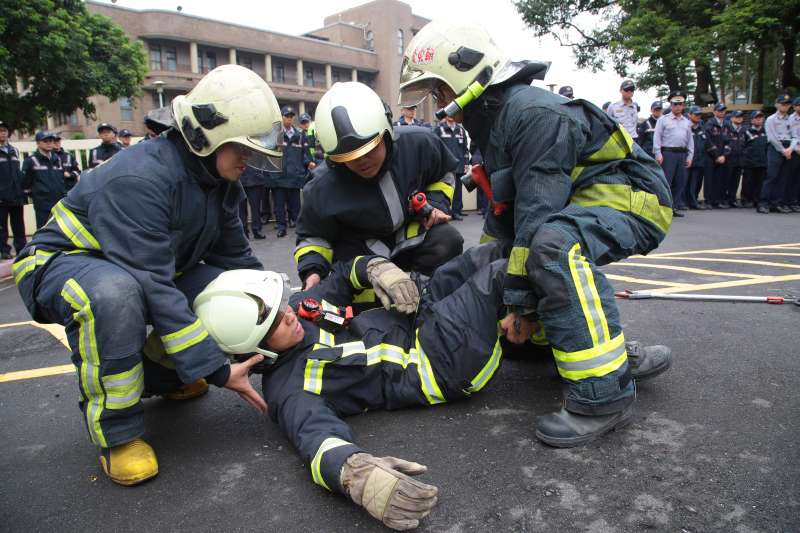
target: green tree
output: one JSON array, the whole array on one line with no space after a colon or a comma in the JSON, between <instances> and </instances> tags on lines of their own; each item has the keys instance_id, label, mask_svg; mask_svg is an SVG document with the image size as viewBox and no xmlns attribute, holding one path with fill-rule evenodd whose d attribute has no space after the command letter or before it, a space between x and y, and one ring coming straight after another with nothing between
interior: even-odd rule
<instances>
[{"instance_id":1,"label":"green tree","mask_svg":"<svg viewBox=\"0 0 800 533\"><path fill-rule=\"evenodd\" d=\"M81 0L6 0L0 3L0 118L20 130L29 132L44 123L48 114L62 113L68 115L77 109L82 109L85 115L92 116L96 107L88 100L91 95L103 95L113 101L123 96L137 96L147 68L145 52L140 42L130 42L123 30L106 17L89 13Z\"/></svg>"}]
</instances>

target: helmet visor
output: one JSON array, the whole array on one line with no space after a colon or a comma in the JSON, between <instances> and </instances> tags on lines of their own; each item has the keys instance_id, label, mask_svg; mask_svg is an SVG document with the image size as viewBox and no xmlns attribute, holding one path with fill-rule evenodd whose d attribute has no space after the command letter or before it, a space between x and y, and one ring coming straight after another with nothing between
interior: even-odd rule
<instances>
[{"instance_id":1,"label":"helmet visor","mask_svg":"<svg viewBox=\"0 0 800 533\"><path fill-rule=\"evenodd\" d=\"M262 324L264 321L268 320L271 315L275 315L266 334L258 345L265 347L265 343L272 335L283 319L285 309L288 303L291 292L288 276L286 274L280 273L283 283L281 299L273 306L259 298L256 298L259 308L258 324Z\"/></svg>"},{"instance_id":2,"label":"helmet visor","mask_svg":"<svg viewBox=\"0 0 800 533\"><path fill-rule=\"evenodd\" d=\"M282 167L281 163L282 151L283 147L280 141L282 132L282 128L280 122L275 122L270 130L260 135L245 137L246 142L241 144L244 148L243 153L246 158L246 165L254 169L269 172L280 172Z\"/></svg>"},{"instance_id":3,"label":"helmet visor","mask_svg":"<svg viewBox=\"0 0 800 533\"><path fill-rule=\"evenodd\" d=\"M403 107L407 107L420 105L442 82L439 78L426 78L412 83L400 89L398 104Z\"/></svg>"}]
</instances>

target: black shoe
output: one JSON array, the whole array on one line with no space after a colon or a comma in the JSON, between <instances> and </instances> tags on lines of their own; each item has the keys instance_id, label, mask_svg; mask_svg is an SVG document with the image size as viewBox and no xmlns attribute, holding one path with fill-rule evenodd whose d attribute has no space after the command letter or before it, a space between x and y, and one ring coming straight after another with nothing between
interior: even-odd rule
<instances>
[{"instance_id":1,"label":"black shoe","mask_svg":"<svg viewBox=\"0 0 800 533\"><path fill-rule=\"evenodd\" d=\"M712 206L708 204L704 203L702 205L701 203L699 208L702 210L711 210L712 208Z\"/></svg>"},{"instance_id":2,"label":"black shoe","mask_svg":"<svg viewBox=\"0 0 800 533\"><path fill-rule=\"evenodd\" d=\"M788 207L791 211L796 213L800 212L800 205L792 205Z\"/></svg>"},{"instance_id":3,"label":"black shoe","mask_svg":"<svg viewBox=\"0 0 800 533\"><path fill-rule=\"evenodd\" d=\"M717 206L715 206L716 208L723 209L728 209L731 207L726 203L722 202Z\"/></svg>"},{"instance_id":4,"label":"black shoe","mask_svg":"<svg viewBox=\"0 0 800 533\"><path fill-rule=\"evenodd\" d=\"M742 208L743 206L743 205L739 200L735 200L737 201L732 202L731 207L738 208Z\"/></svg>"},{"instance_id":5,"label":"black shoe","mask_svg":"<svg viewBox=\"0 0 800 533\"><path fill-rule=\"evenodd\" d=\"M458 214L461 215L459 216L466 217L470 215L467 213L462 213L464 212Z\"/></svg>"},{"instance_id":6,"label":"black shoe","mask_svg":"<svg viewBox=\"0 0 800 533\"><path fill-rule=\"evenodd\" d=\"M755 207L755 204L753 202L749 201L746 201L742 203L742 207L745 208L751 208Z\"/></svg>"},{"instance_id":7,"label":"black shoe","mask_svg":"<svg viewBox=\"0 0 800 533\"><path fill-rule=\"evenodd\" d=\"M287 233L285 229L280 229L282 230L278 230L277 235L278 238L286 237Z\"/></svg>"},{"instance_id":8,"label":"black shoe","mask_svg":"<svg viewBox=\"0 0 800 533\"><path fill-rule=\"evenodd\" d=\"M681 212L676 209L674 210L673 211L673 217L685 217L685 215Z\"/></svg>"},{"instance_id":9,"label":"black shoe","mask_svg":"<svg viewBox=\"0 0 800 533\"><path fill-rule=\"evenodd\" d=\"M770 210L767 206L761 205L757 207L756 212L762 214L769 214Z\"/></svg>"},{"instance_id":10,"label":"black shoe","mask_svg":"<svg viewBox=\"0 0 800 533\"><path fill-rule=\"evenodd\" d=\"M463 217L457 214L453 214L452 217L453 221L454 220L460 221L463 220Z\"/></svg>"},{"instance_id":11,"label":"black shoe","mask_svg":"<svg viewBox=\"0 0 800 533\"><path fill-rule=\"evenodd\" d=\"M675 208L680 211L688 211L689 209L689 208L685 206L683 206Z\"/></svg>"},{"instance_id":12,"label":"black shoe","mask_svg":"<svg viewBox=\"0 0 800 533\"><path fill-rule=\"evenodd\" d=\"M783 205L782 205L778 206L777 206L776 210L780 213L785 213L783 214L790 213L793 211L788 207Z\"/></svg>"},{"instance_id":13,"label":"black shoe","mask_svg":"<svg viewBox=\"0 0 800 533\"><path fill-rule=\"evenodd\" d=\"M295 221L290 220L288 223L289 228L295 228L296 224Z\"/></svg>"},{"instance_id":14,"label":"black shoe","mask_svg":"<svg viewBox=\"0 0 800 533\"><path fill-rule=\"evenodd\" d=\"M548 414L537 418L535 436L548 445L560 448L570 448L585 444L613 430L621 428L628 424L631 420L633 412L633 402L620 412L607 415L591 416L575 414L562 408L560 412Z\"/></svg>"},{"instance_id":15,"label":"black shoe","mask_svg":"<svg viewBox=\"0 0 800 533\"><path fill-rule=\"evenodd\" d=\"M262 240L266 238L265 235L255 231L253 231L253 234L254 238L258 240Z\"/></svg>"},{"instance_id":16,"label":"black shoe","mask_svg":"<svg viewBox=\"0 0 800 533\"><path fill-rule=\"evenodd\" d=\"M691 210L699 210L704 208L699 205L700 204L691 204L687 207Z\"/></svg>"},{"instance_id":17,"label":"black shoe","mask_svg":"<svg viewBox=\"0 0 800 533\"><path fill-rule=\"evenodd\" d=\"M6 260L10 260L12 257L10 253L8 252L4 252L0 253L0 259Z\"/></svg>"},{"instance_id":18,"label":"black shoe","mask_svg":"<svg viewBox=\"0 0 800 533\"><path fill-rule=\"evenodd\" d=\"M664 372L670 368L672 360L671 355L671 349L664 345L643 346L637 341L630 341L625 343L631 377L638 381L649 379L658 375Z\"/></svg>"}]
</instances>

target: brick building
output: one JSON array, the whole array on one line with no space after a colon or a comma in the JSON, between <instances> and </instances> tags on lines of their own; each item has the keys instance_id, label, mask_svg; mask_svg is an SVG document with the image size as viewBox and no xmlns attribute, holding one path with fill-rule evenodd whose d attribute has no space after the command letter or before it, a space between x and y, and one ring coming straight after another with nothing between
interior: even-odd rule
<instances>
[{"instance_id":1,"label":"brick building","mask_svg":"<svg viewBox=\"0 0 800 533\"><path fill-rule=\"evenodd\" d=\"M281 105L291 104L301 113L313 113L320 98L331 85L338 81L357 80L370 86L399 113L396 105L403 50L410 39L428 20L413 14L409 5L397 0L376 0L326 17L322 28L297 36L228 23L168 10L136 10L87 0L86 5L91 12L107 16L124 29L129 36L142 42L148 56L149 68L143 83L143 96L132 99L122 98L113 103L104 97L93 97L97 110L97 121L88 120L79 112L66 116L50 117L48 127L62 131L67 139L78 133L95 138L97 122L104 121L130 130L136 135L144 134L143 119L146 112L163 104L167 106L174 96L189 91L205 73L221 64L237 63L253 70L269 83ZM431 104L427 103L418 113L429 120L432 115Z\"/></svg>"}]
</instances>

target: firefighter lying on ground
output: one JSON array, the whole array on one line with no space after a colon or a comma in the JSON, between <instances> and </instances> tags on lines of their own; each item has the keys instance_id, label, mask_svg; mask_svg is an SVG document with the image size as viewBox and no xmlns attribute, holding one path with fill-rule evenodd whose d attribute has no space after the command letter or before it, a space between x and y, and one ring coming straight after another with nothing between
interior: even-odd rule
<instances>
[{"instance_id":1,"label":"firefighter lying on ground","mask_svg":"<svg viewBox=\"0 0 800 533\"><path fill-rule=\"evenodd\" d=\"M91 441L101 449L100 459L104 472L116 483L132 486L158 474L158 465L153 449L139 437L144 433L143 394L160 394L178 400L205 393L209 383L236 391L257 409L267 408L247 378L250 363L231 365L189 306L195 295L225 269L263 268L251 252L237 212L243 191L237 181L246 164L262 166L281 154L275 149L281 118L276 99L267 84L250 70L229 64L210 72L186 95L177 96L172 102L172 128L156 139L131 147L83 175L79 183L52 209L51 216L13 263L13 273L25 306L37 322L64 324L78 375L80 406ZM162 367L141 356L149 323L169 355Z\"/></svg>"},{"instance_id":2,"label":"firefighter lying on ground","mask_svg":"<svg viewBox=\"0 0 800 533\"><path fill-rule=\"evenodd\" d=\"M501 259L503 248L492 242L473 248L442 266L427 283L418 283L384 257L364 256L334 264L331 274L317 286L291 296L277 273L250 271L228 271L211 283L195 300L194 309L224 352L239 354L259 353L271 363L264 365L263 390L271 419L278 423L310 468L313 481L329 490L346 495L383 523L398 530L416 527L437 502L437 488L408 477L425 472L427 467L392 457L375 458L355 443L351 430L341 418L371 410L433 405L465 399L484 388L496 371L503 355L499 337L514 326L497 322L506 313L502 298L508 260ZM349 306L357 291L371 286L390 309L376 308L353 317L334 311ZM308 298L350 323L297 318L317 306L309 305Z\"/></svg>"},{"instance_id":3,"label":"firefighter lying on ground","mask_svg":"<svg viewBox=\"0 0 800 533\"><path fill-rule=\"evenodd\" d=\"M392 127L390 110L373 90L360 82L335 83L319 102L315 117L318 138L326 155L326 162L314 170L314 176L304 189L304 202L297 225L297 246L295 252L299 276L307 289L326 276L334 262L350 260L358 255L376 254L388 257L404 270L411 270L430 275L435 269L463 251L463 239L460 233L448 223L455 182L454 171L459 165L444 143L426 127ZM409 198L418 191L424 193L433 210L423 218L409 209ZM360 301L372 295L368 293L359 295Z\"/></svg>"}]
</instances>

